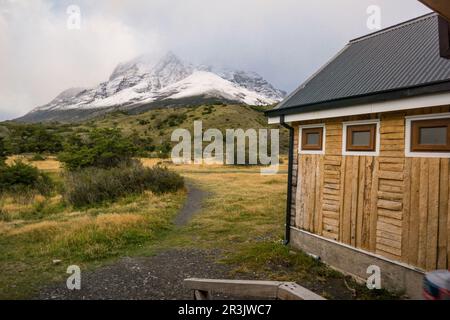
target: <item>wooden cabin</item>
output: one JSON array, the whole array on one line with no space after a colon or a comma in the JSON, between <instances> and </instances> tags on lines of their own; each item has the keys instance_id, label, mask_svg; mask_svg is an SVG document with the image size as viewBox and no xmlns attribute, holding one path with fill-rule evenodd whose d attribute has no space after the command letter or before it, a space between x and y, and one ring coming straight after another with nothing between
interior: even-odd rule
<instances>
[{"instance_id":1,"label":"wooden cabin","mask_svg":"<svg viewBox=\"0 0 450 320\"><path fill-rule=\"evenodd\" d=\"M291 129L292 141L287 226L286 238L293 246L316 256L335 268L365 281L369 277L368 268L373 265L381 267L382 287L405 292L412 298L421 298L424 271L449 268L450 233L450 61L446 50L450 47L448 21L433 13L351 41L342 51L273 110L267 113L271 124L280 123Z\"/></svg>"}]
</instances>

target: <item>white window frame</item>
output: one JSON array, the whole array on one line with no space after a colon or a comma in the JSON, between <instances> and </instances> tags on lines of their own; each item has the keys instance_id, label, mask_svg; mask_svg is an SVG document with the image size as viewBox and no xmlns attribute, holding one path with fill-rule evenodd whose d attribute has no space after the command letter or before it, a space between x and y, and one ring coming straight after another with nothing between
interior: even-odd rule
<instances>
[{"instance_id":1,"label":"white window frame","mask_svg":"<svg viewBox=\"0 0 450 320\"><path fill-rule=\"evenodd\" d=\"M352 121L343 123L342 142L342 152L343 156L380 156L380 146L381 142L380 129L380 119L372 119L374 120ZM347 151L347 129L349 126L364 125L370 125L375 123L377 127L376 130L376 150L368 152L369 151Z\"/></svg>"},{"instance_id":2,"label":"white window frame","mask_svg":"<svg viewBox=\"0 0 450 320\"><path fill-rule=\"evenodd\" d=\"M411 151L412 127L412 122L415 121L427 120L442 119L446 119L450 118L450 113L439 113L437 114L433 114L413 116L409 116L405 117L406 121L405 136L405 156L409 158L450 158L450 152L417 152Z\"/></svg>"},{"instance_id":3,"label":"white window frame","mask_svg":"<svg viewBox=\"0 0 450 320\"><path fill-rule=\"evenodd\" d=\"M300 125L299 128L299 154L302 155L325 155L326 143L326 126L323 122L319 124L307 125ZM313 128L322 128L323 130L322 145L322 150L302 150L303 141L303 129L310 129Z\"/></svg>"}]
</instances>

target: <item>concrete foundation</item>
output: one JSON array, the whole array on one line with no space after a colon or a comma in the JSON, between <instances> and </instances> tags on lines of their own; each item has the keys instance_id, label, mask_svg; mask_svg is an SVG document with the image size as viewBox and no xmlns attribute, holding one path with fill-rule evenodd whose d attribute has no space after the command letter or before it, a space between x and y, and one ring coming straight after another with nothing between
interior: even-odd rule
<instances>
[{"instance_id":1,"label":"concrete foundation","mask_svg":"<svg viewBox=\"0 0 450 320\"><path fill-rule=\"evenodd\" d=\"M291 228L291 245L295 248L299 249L305 252L319 257L323 262L344 273L351 275L360 281L366 282L370 274L367 274L367 269L371 266L378 266L381 270L381 282L382 288L398 292L403 292L412 299L419 300L423 299L422 293L423 287L424 272L413 267L395 261L391 261L383 257L354 248L295 228Z\"/></svg>"}]
</instances>

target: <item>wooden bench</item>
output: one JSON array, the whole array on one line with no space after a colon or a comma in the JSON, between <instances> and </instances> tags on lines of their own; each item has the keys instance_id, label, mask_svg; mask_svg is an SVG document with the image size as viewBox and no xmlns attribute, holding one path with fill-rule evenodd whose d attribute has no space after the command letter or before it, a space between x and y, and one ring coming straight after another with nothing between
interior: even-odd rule
<instances>
[{"instance_id":1,"label":"wooden bench","mask_svg":"<svg viewBox=\"0 0 450 320\"><path fill-rule=\"evenodd\" d=\"M199 279L193 278L191 279L186 279L184 282L186 288L193 290L195 300L211 300L212 296L212 293L220 293L235 297L246 297L279 300L327 300L322 297L293 282L261 281L231 280Z\"/></svg>"}]
</instances>

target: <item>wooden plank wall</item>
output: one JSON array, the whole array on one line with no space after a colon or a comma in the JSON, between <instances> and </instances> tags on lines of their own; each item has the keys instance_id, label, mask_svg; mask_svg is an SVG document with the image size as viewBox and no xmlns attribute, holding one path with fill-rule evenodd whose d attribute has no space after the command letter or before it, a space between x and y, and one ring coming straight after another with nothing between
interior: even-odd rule
<instances>
[{"instance_id":1,"label":"wooden plank wall","mask_svg":"<svg viewBox=\"0 0 450 320\"><path fill-rule=\"evenodd\" d=\"M322 235L328 238L336 241L340 239L341 226L340 222L341 202L342 195L341 188L341 180L342 174L341 170L342 160L341 154L342 144L342 123L338 122L329 122L326 127L326 154L324 157L324 181L322 210L323 218L323 224Z\"/></svg>"},{"instance_id":2,"label":"wooden plank wall","mask_svg":"<svg viewBox=\"0 0 450 320\"><path fill-rule=\"evenodd\" d=\"M378 171L377 194L375 199L376 203L376 231L375 249L371 247L372 251L387 257L398 261L402 261L402 238L403 216L404 180L405 149L404 145L405 127L405 118L404 114L390 114L381 116L380 134L381 136L381 146Z\"/></svg>"},{"instance_id":3,"label":"wooden plank wall","mask_svg":"<svg viewBox=\"0 0 450 320\"><path fill-rule=\"evenodd\" d=\"M302 229L313 233L320 234L322 233L322 213L322 200L321 198L323 185L322 180L323 157L310 155L300 156L299 164L297 196L298 200L296 210L297 210L296 225Z\"/></svg>"},{"instance_id":4,"label":"wooden plank wall","mask_svg":"<svg viewBox=\"0 0 450 320\"><path fill-rule=\"evenodd\" d=\"M407 262L427 270L436 268L447 269L447 264L448 246L447 239L449 196L449 181L448 177L449 163L449 159L422 159L414 158L406 160L406 171L411 175L408 182L405 185L411 195L405 199L405 208L404 215L405 225L403 229L404 257Z\"/></svg>"},{"instance_id":5,"label":"wooden plank wall","mask_svg":"<svg viewBox=\"0 0 450 320\"><path fill-rule=\"evenodd\" d=\"M441 269L450 269L449 259L450 255L450 208L449 171L450 159L428 158L405 158L405 192L403 216L404 223L402 233L403 255L403 261L426 270ZM407 113L410 115L449 112L448 106L440 108L424 109Z\"/></svg>"},{"instance_id":6,"label":"wooden plank wall","mask_svg":"<svg viewBox=\"0 0 450 320\"><path fill-rule=\"evenodd\" d=\"M381 149L379 157L342 156L342 123L346 121L360 120L365 118L359 117L326 120L326 155L300 155L296 152L294 180L294 193L293 222L298 228L374 253L419 267L425 270L444 269L449 268L448 259L450 252L450 204L449 159L405 158L404 138L405 134L405 116L412 113L385 113L380 118ZM449 109L429 110L427 112L444 112ZM298 150L298 131L296 131L296 150Z\"/></svg>"},{"instance_id":7,"label":"wooden plank wall","mask_svg":"<svg viewBox=\"0 0 450 320\"><path fill-rule=\"evenodd\" d=\"M374 234L376 233L376 210L373 210L373 205L374 194L371 190L376 189L375 183L377 182L373 178L376 174L375 169L377 164L373 157L346 157L343 159L342 170L344 178L341 183L343 204L340 214L340 222L342 226L339 239L344 243L358 248L371 250L373 251L375 240Z\"/></svg>"}]
</instances>

